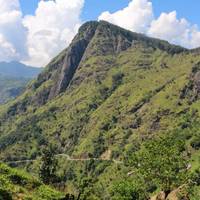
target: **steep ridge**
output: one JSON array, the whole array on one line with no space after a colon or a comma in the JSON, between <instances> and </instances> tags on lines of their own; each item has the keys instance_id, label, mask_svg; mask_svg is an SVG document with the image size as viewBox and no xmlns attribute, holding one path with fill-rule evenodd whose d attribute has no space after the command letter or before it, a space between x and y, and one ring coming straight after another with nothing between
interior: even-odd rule
<instances>
[{"instance_id":1,"label":"steep ridge","mask_svg":"<svg viewBox=\"0 0 200 200\"><path fill-rule=\"evenodd\" d=\"M72 42L69 47L62 52L55 58L54 58L46 68L43 73L40 74L35 82L29 88L34 95L30 98L30 95L27 95L26 104L30 104L41 105L45 104L48 100L53 98L59 94L65 91L70 83L76 70L85 60L91 56L106 55L117 53L124 51L128 48L135 45L140 44L145 45L149 47L156 48L166 51L172 54L178 53L186 51L184 48L172 45L164 41L147 37L141 34L133 33L103 21L99 22L90 22L86 23L80 28L79 32L76 36ZM94 46L98 44L98 49ZM16 109L21 105L16 105Z\"/></svg>"},{"instance_id":2,"label":"steep ridge","mask_svg":"<svg viewBox=\"0 0 200 200\"><path fill-rule=\"evenodd\" d=\"M121 181L127 178L127 174L131 174L130 179L135 182L138 178L131 172L140 167L133 170L133 164L126 163L134 153L142 153L149 141L156 141L160 137L174 136L169 141L163 144L170 149L179 151L178 155L182 154L182 150L179 150L179 141L183 141L185 145L184 155L188 163L191 162L193 171L199 168L198 159L199 151L198 134L200 130L199 121L200 104L199 97L199 65L200 59L199 55L184 48L172 45L167 42L128 31L106 22L89 22L83 25L68 48L62 52L50 62L36 80L31 82L22 96L0 108L0 159L8 162L24 160L37 160L40 156L43 147L51 144L55 146L58 155L68 155L72 158L81 162L75 163L64 158L60 159L60 169L64 177L73 171L73 178L62 180L73 186L73 191L78 190L77 182L81 177L90 178L92 185L88 186L90 199L112 199L112 184L116 181ZM148 194L162 189L162 184L154 177L149 177L142 183ZM152 159L159 157L158 152L164 152L160 141L156 143L158 149ZM178 187L184 183L180 177L180 181L171 183L172 187ZM116 159L116 163L109 162ZM32 165L26 167L31 170ZM169 155L165 152L162 156ZM156 188L152 189L152 183ZM140 157L146 159L145 155ZM152 166L159 165L159 162ZM141 178L146 174L142 173ZM138 183L137 187L142 184Z\"/></svg>"}]
</instances>

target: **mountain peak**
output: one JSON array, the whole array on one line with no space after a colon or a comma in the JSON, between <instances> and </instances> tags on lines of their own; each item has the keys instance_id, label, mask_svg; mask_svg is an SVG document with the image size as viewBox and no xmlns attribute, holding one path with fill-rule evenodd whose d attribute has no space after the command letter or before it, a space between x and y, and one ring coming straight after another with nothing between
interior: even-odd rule
<instances>
[{"instance_id":1,"label":"mountain peak","mask_svg":"<svg viewBox=\"0 0 200 200\"><path fill-rule=\"evenodd\" d=\"M121 51L125 50L130 47L134 45L135 43L139 43L145 46L154 48L162 50L172 54L180 53L186 51L187 51L187 49L177 45L173 45L166 41L154 38L149 37L143 34L130 31L118 26L103 20L100 21L91 21L87 22L81 26L79 30L79 34L81 34L90 27L90 29L92 29L96 31L95 36L98 36L102 39L98 41L100 45L101 46L106 44L106 52L103 51L105 50L99 52L100 54L103 53L108 53L108 50L111 50L112 47L112 53L115 52L119 53ZM111 45L111 41L113 42Z\"/></svg>"},{"instance_id":2,"label":"mountain peak","mask_svg":"<svg viewBox=\"0 0 200 200\"><path fill-rule=\"evenodd\" d=\"M53 98L59 94L66 91L70 84L71 84L77 69L81 68L81 63L84 63L84 61L92 57L98 56L102 56L115 55L132 47L137 47L138 44L142 45L145 48L159 49L162 51L166 51L167 53L174 54L183 52L188 50L178 46L172 45L165 41L148 37L142 34L135 33L117 26L105 21L90 21L83 24L69 46L69 47L64 50L48 64L45 70L38 76L37 80L33 83L32 88L36 93L36 96L31 100L35 103L40 105L45 104L48 100ZM42 85L45 86L38 90Z\"/></svg>"},{"instance_id":3,"label":"mountain peak","mask_svg":"<svg viewBox=\"0 0 200 200\"><path fill-rule=\"evenodd\" d=\"M92 29L96 29L99 24L99 22L97 21L87 21L89 22L85 22L82 26L81 24L81 27L80 27L78 32L81 33L85 32L88 28Z\"/></svg>"},{"instance_id":4,"label":"mountain peak","mask_svg":"<svg viewBox=\"0 0 200 200\"><path fill-rule=\"evenodd\" d=\"M50 147L55 150L55 155L59 160L58 180L70 187L70 191L77 191L77 196L84 199L83 193L87 199L113 199L114 187L119 192L117 185L122 182L125 189L130 186L134 190L130 193L145 199L150 199L151 195L160 190L167 191L166 196L173 188L188 184L188 178L195 181L199 176L198 172L192 175L193 170L200 168L199 162L200 138L199 134L200 126L200 56L184 48L169 44L168 42L148 37L142 34L132 32L106 22L88 22L82 26L70 45L56 57L49 64L36 80L31 82L24 94L0 108L0 160L20 165L24 164L28 170L35 170L40 162L43 148ZM77 177L92 183L81 189L77 183ZM128 198L116 195L114 199L130 199L129 191ZM131 181L127 184L123 181L124 177ZM54 184L68 192L67 188ZM141 191L145 196L141 196L137 191ZM198 187L194 183L194 190ZM101 192L97 189L101 186ZM127 193L126 189L122 193ZM142 178L137 181L138 177Z\"/></svg>"}]
</instances>

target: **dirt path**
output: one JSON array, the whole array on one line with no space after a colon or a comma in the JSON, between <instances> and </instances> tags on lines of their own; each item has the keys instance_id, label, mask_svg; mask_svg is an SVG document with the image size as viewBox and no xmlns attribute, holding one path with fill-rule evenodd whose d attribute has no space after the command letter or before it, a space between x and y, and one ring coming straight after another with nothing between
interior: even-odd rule
<instances>
[{"instance_id":1,"label":"dirt path","mask_svg":"<svg viewBox=\"0 0 200 200\"><path fill-rule=\"evenodd\" d=\"M82 161L82 162L87 161L93 160L100 161L110 161L116 164L121 164L124 162L113 159L109 159L95 158L75 158L68 156L70 155L64 154L57 154L56 157L64 157L67 159L65 160L72 161L77 161L75 162ZM39 158L33 159L20 160L14 161L10 161L4 162L7 164L12 164L29 163L39 161L37 160L41 159L41 157L37 157Z\"/></svg>"}]
</instances>

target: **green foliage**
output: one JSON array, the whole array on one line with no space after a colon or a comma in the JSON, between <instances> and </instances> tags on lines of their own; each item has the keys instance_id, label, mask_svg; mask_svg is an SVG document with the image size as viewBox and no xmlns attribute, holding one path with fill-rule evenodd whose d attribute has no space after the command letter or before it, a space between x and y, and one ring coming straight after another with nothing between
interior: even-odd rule
<instances>
[{"instance_id":1,"label":"green foliage","mask_svg":"<svg viewBox=\"0 0 200 200\"><path fill-rule=\"evenodd\" d=\"M22 171L13 169L5 165L0 163L0 200L3 200L22 199L45 200L53 199L57 200L61 199L64 195L61 193L51 188L44 185L39 181L35 178Z\"/></svg>"},{"instance_id":2,"label":"green foliage","mask_svg":"<svg viewBox=\"0 0 200 200\"><path fill-rule=\"evenodd\" d=\"M51 145L43 150L43 154L41 159L42 161L39 172L40 179L46 184L54 183L56 179L57 161L55 157L55 150Z\"/></svg>"},{"instance_id":3,"label":"green foliage","mask_svg":"<svg viewBox=\"0 0 200 200\"><path fill-rule=\"evenodd\" d=\"M79 188L79 193L77 199L83 200L90 199L88 198L91 194L92 182L92 178L90 177L85 177L81 178L81 179L78 186Z\"/></svg>"},{"instance_id":4,"label":"green foliage","mask_svg":"<svg viewBox=\"0 0 200 200\"><path fill-rule=\"evenodd\" d=\"M173 133L163 137L157 138L145 143L141 150L133 154L131 158L128 158L128 164L134 167L135 171L140 174L148 185L157 185L157 187L164 191L170 191L184 183L187 179L187 163L186 159L183 155L185 148L185 144L181 136L177 133Z\"/></svg>"},{"instance_id":5,"label":"green foliage","mask_svg":"<svg viewBox=\"0 0 200 200\"><path fill-rule=\"evenodd\" d=\"M139 184L137 180L137 182L126 181L122 181L120 182L115 184L112 189L113 194L112 199L115 200L143 200L148 198L147 194L145 190L144 186Z\"/></svg>"},{"instance_id":6,"label":"green foliage","mask_svg":"<svg viewBox=\"0 0 200 200\"><path fill-rule=\"evenodd\" d=\"M100 135L96 138L93 140L94 148L93 157L96 158L100 157L102 153L106 150L105 147L105 140L102 133L100 133Z\"/></svg>"},{"instance_id":7,"label":"green foliage","mask_svg":"<svg viewBox=\"0 0 200 200\"><path fill-rule=\"evenodd\" d=\"M192 138L190 145L195 149L198 150L200 149L200 134L195 136Z\"/></svg>"},{"instance_id":8,"label":"green foliage","mask_svg":"<svg viewBox=\"0 0 200 200\"><path fill-rule=\"evenodd\" d=\"M112 91L116 90L119 85L122 84L122 80L124 76L124 74L120 72L118 73L113 75L112 78L112 86L111 91Z\"/></svg>"},{"instance_id":9,"label":"green foliage","mask_svg":"<svg viewBox=\"0 0 200 200\"><path fill-rule=\"evenodd\" d=\"M188 195L189 193L189 198L192 200L196 200L200 198L200 172L199 168L197 169L191 174L189 183L187 187Z\"/></svg>"},{"instance_id":10,"label":"green foliage","mask_svg":"<svg viewBox=\"0 0 200 200\"><path fill-rule=\"evenodd\" d=\"M73 56L72 61L81 56L70 52L70 47L58 55L26 90L21 96L5 105L0 107L0 159L7 161L37 159L31 164L14 164L20 167L25 167L31 172L37 173L42 148L50 144L56 145L57 153L68 155L73 158L80 158L80 160L68 160L68 156L59 156L60 163L57 168L58 179L63 186L68 185L65 189L67 193L77 196L79 191L83 198L92 199L111 199L116 189L116 198L131 198L139 193L139 199L143 198L140 193L150 196L155 192L162 190L171 190L187 181L186 166L191 163L191 172L199 167L199 152L197 140L200 127L196 122L200 120L199 114L200 110L200 101L197 94L196 100L189 103L187 98L181 98L181 92L185 86L190 85L191 74L198 72L199 68L193 68L195 63L199 63L199 56L183 48L172 45L164 41L154 39L119 28L105 22L100 23L94 22L91 26L91 31L98 29L91 41L68 87L56 96L51 96L65 77L65 71L61 68L66 65L65 61L66 54ZM50 174L55 174L54 156L47 152L48 156L42 156L43 164L43 179L47 178L46 182L55 182L49 179ZM90 29L90 24L86 24L80 31L75 40L81 39L79 44L84 43L85 31ZM106 160L86 160L90 157L99 158L105 156ZM15 176L12 180L23 184L27 183ZM118 184L122 183L119 187L112 190L114 183ZM126 163L123 154L127 157L130 162ZM128 177L128 172L134 172ZM128 182L123 181L129 177Z\"/></svg>"}]
</instances>

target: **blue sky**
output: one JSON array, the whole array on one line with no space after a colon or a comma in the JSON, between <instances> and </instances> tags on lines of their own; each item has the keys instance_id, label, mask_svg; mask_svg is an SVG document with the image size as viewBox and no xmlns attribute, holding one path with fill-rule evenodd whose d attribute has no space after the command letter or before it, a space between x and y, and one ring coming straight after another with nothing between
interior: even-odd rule
<instances>
[{"instance_id":1,"label":"blue sky","mask_svg":"<svg viewBox=\"0 0 200 200\"><path fill-rule=\"evenodd\" d=\"M55 56L62 50L68 46L82 24L87 21L94 20L104 20L134 32L142 33L148 36L162 39L174 44L182 46L190 49L200 47L200 20L199 16L200 0L0 0L0 19L5 19L0 22L0 61L19 61L32 66L44 66Z\"/></svg>"},{"instance_id":2,"label":"blue sky","mask_svg":"<svg viewBox=\"0 0 200 200\"><path fill-rule=\"evenodd\" d=\"M191 23L196 24L200 26L200 18L199 14L200 4L200 0L152 0L154 11L155 16L157 17L163 12L170 12L174 10L176 10L178 15L178 17L182 18L183 17L190 21ZM93 20L97 19L100 14L104 11L107 11L114 12L125 7L131 1L129 0L85 0L85 3L81 18L82 18L83 21ZM39 0L20 0L21 8L23 12L24 15L29 14L34 14L35 10L37 7Z\"/></svg>"}]
</instances>

